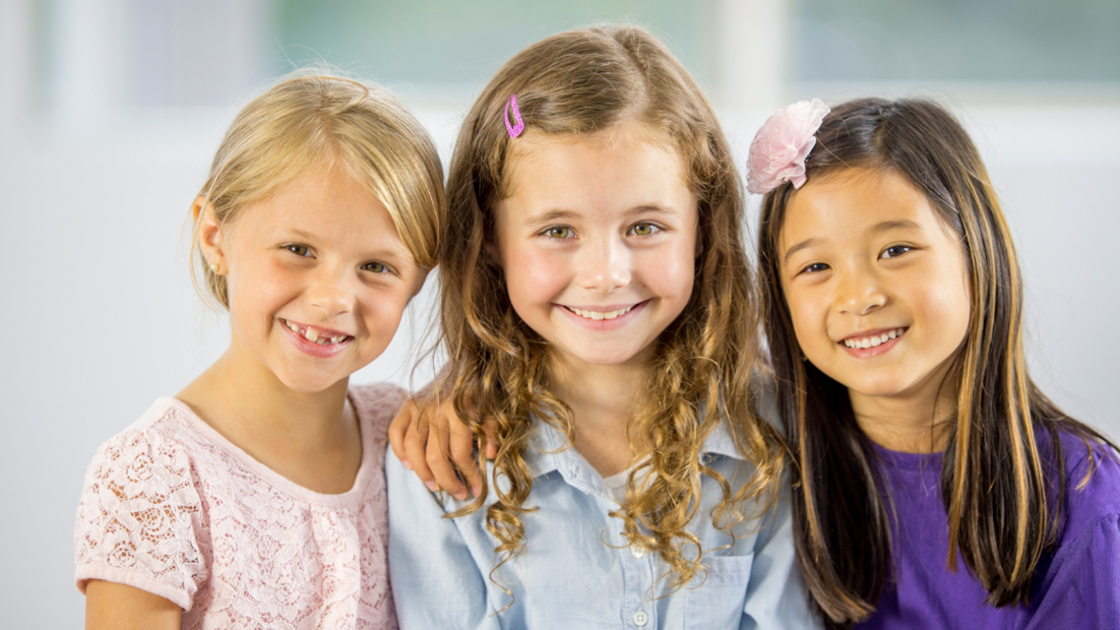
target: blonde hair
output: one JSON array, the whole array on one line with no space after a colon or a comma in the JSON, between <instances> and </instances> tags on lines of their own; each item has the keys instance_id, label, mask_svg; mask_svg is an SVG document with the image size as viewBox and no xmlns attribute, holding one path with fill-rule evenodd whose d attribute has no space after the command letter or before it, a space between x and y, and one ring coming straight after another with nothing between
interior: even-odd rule
<instances>
[{"instance_id":1,"label":"blonde hair","mask_svg":"<svg viewBox=\"0 0 1120 630\"><path fill-rule=\"evenodd\" d=\"M340 165L386 207L400 236L417 263L428 268L435 264L444 214L443 171L434 145L421 124L385 89L347 78L309 70L288 76L249 103L238 113L222 140L199 196L211 205L219 223L232 225L245 207L275 194L308 170ZM206 266L198 242L198 221L191 237L207 291L224 307L229 308L225 276L215 274ZM192 266L192 276L198 284L198 276Z\"/></svg>"},{"instance_id":2,"label":"blonde hair","mask_svg":"<svg viewBox=\"0 0 1120 630\"><path fill-rule=\"evenodd\" d=\"M624 27L574 30L546 38L517 54L499 70L473 106L462 127L448 175L449 218L441 255L442 335L450 360L439 391L450 396L457 411L481 438L479 417L494 418L499 428L495 469L510 482L484 491L481 497L456 515L481 509L487 492L496 492L496 500L487 508L486 527L497 540L498 567L523 550L525 503L533 483L524 457L535 416L565 432L570 446L573 436L572 411L549 389L547 343L518 317L509 300L502 269L484 253L494 241L494 205L508 194L509 152L513 144L503 119L506 102L515 92L526 130L557 136L588 136L633 119L675 148L684 165L687 185L698 199L698 254L693 294L681 315L662 332L648 378L648 397L630 419L627 434L649 436L652 452L628 480L627 498L614 516L622 519L627 540L658 552L668 565L676 589L703 571L701 543L686 527L698 514L702 474L717 480L724 494L712 521L734 537L734 528L748 517L742 506L759 499L767 510L773 502L781 473L783 447L779 434L757 415L758 323L753 278L741 240L743 205L740 181L728 145L709 103L691 76L662 44L642 28ZM700 460L703 441L723 419L728 421L740 452L756 467L748 484L736 489Z\"/></svg>"}]
</instances>

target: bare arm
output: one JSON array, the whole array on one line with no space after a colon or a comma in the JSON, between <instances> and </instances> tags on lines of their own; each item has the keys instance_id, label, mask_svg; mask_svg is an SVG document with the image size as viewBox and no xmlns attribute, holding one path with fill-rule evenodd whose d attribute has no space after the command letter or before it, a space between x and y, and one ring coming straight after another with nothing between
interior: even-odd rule
<instances>
[{"instance_id":1,"label":"bare arm","mask_svg":"<svg viewBox=\"0 0 1120 630\"><path fill-rule=\"evenodd\" d=\"M90 580L86 586L86 630L178 630L180 626L182 610L179 606L164 598L134 587L118 583L99 580Z\"/></svg>"},{"instance_id":2,"label":"bare arm","mask_svg":"<svg viewBox=\"0 0 1120 630\"><path fill-rule=\"evenodd\" d=\"M436 408L434 404L423 403L414 398L407 401L389 426L389 440L394 453L404 466L414 472L432 492L440 488L460 500L466 499L469 490L471 495L478 496L482 489L481 470L473 455L475 437L472 431L457 415L450 401L445 401ZM486 457L492 460L496 453L496 444L492 438L493 428L490 423L484 424Z\"/></svg>"}]
</instances>

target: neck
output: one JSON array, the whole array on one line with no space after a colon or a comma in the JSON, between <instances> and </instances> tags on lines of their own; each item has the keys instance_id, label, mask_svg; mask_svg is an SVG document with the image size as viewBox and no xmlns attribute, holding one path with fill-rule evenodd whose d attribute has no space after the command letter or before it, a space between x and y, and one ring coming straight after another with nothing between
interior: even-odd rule
<instances>
[{"instance_id":1,"label":"neck","mask_svg":"<svg viewBox=\"0 0 1120 630\"><path fill-rule=\"evenodd\" d=\"M573 446L605 477L627 469L634 455L644 451L642 444L632 444L627 432L628 423L635 407L635 403L646 384L647 367L643 364L631 365L591 366L584 364L578 366L570 365L554 355L550 365L550 384L557 396L572 409L575 438Z\"/></svg>"},{"instance_id":2,"label":"neck","mask_svg":"<svg viewBox=\"0 0 1120 630\"><path fill-rule=\"evenodd\" d=\"M243 366L232 351L228 351L219 360L183 391L182 395L206 394L206 398L221 399L222 415L236 418L239 423L277 433L290 435L293 439L317 441L339 431L339 422L346 400L347 379L340 381L324 391L311 393L299 392L288 388L270 372L254 360L255 366Z\"/></svg>"},{"instance_id":3,"label":"neck","mask_svg":"<svg viewBox=\"0 0 1120 630\"><path fill-rule=\"evenodd\" d=\"M235 341L224 355L176 396L218 433L261 463L296 483L318 492L337 493L350 489L361 460L361 439L356 417L346 400L348 380L344 379L320 392L299 392L288 387Z\"/></svg>"},{"instance_id":4,"label":"neck","mask_svg":"<svg viewBox=\"0 0 1120 630\"><path fill-rule=\"evenodd\" d=\"M955 425L956 403L956 388L947 386L922 395L893 397L879 396L865 396L849 389L849 397L857 423L863 432L874 442L890 450L914 453L930 453L943 451L949 438L950 429Z\"/></svg>"}]
</instances>

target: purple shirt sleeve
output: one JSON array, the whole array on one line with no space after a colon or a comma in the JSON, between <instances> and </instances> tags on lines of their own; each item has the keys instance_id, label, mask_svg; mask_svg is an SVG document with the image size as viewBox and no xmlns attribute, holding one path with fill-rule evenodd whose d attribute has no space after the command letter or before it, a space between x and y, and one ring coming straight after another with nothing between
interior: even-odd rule
<instances>
[{"instance_id":1,"label":"purple shirt sleeve","mask_svg":"<svg viewBox=\"0 0 1120 630\"><path fill-rule=\"evenodd\" d=\"M1065 436L1063 446L1068 458L1077 463L1066 468L1069 472L1066 504L1067 514L1057 550L1043 576L1032 605L1036 609L1027 628L1069 628L1120 629L1120 467L1114 454L1109 454L1105 447L1095 447L1088 456L1080 439ZM1094 469L1084 488L1079 487L1091 462Z\"/></svg>"},{"instance_id":2,"label":"purple shirt sleeve","mask_svg":"<svg viewBox=\"0 0 1120 630\"><path fill-rule=\"evenodd\" d=\"M1093 445L1089 450L1081 438L1064 432L1061 437L1067 483L1062 510L1062 525L1052 551L1044 556L1036 569L1034 588L1029 605L994 608L985 602L987 593L958 557L958 571L950 571L945 564L948 553L946 513L940 495L941 454L909 454L877 449L881 457L880 467L897 514L894 546L895 582L888 583L872 617L855 627L861 630L913 630L949 628L1053 629L1093 629L1120 630L1120 463L1107 446ZM1049 446L1039 442L1044 459L1051 457Z\"/></svg>"}]
</instances>

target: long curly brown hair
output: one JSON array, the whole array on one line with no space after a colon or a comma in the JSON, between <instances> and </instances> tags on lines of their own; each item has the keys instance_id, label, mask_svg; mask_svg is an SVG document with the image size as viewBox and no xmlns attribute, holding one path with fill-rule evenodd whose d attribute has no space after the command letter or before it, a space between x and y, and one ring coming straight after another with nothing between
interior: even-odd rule
<instances>
[{"instance_id":1,"label":"long curly brown hair","mask_svg":"<svg viewBox=\"0 0 1120 630\"><path fill-rule=\"evenodd\" d=\"M661 334L648 376L647 397L635 406L628 424L628 435L648 437L650 453L630 476L626 500L612 516L623 519L626 539L658 552L668 565L673 588L679 588L703 570L700 541L685 528L697 515L702 475L715 479L723 489L723 499L710 518L726 532L755 515L746 508L757 502L768 510L776 498L784 461L780 433L758 415L758 388L753 386L760 370L755 285L742 243L743 205L741 182L725 138L708 101L691 76L662 44L646 31L633 27L579 29L549 37L520 52L501 68L477 100L463 124L451 164L448 184L449 218L441 252L442 340L450 359L437 391L451 396L457 412L483 438L479 417L493 419L499 429L495 474L508 481L491 488L453 517L483 508L488 491L497 493L485 516L488 529L498 540L495 570L524 548L525 503L532 490L532 477L524 459L535 416L574 438L571 409L550 390L547 343L518 317L510 303L502 269L485 252L494 242L494 207L508 195L508 156L512 141L503 122L505 102L515 93L526 129L556 137L588 136L630 120L638 121L663 137L682 156L689 187L698 199L698 242L704 244L697 260L693 293L682 314ZM737 489L701 461L700 446L721 420L727 420L740 452L756 467L750 482Z\"/></svg>"}]
</instances>

